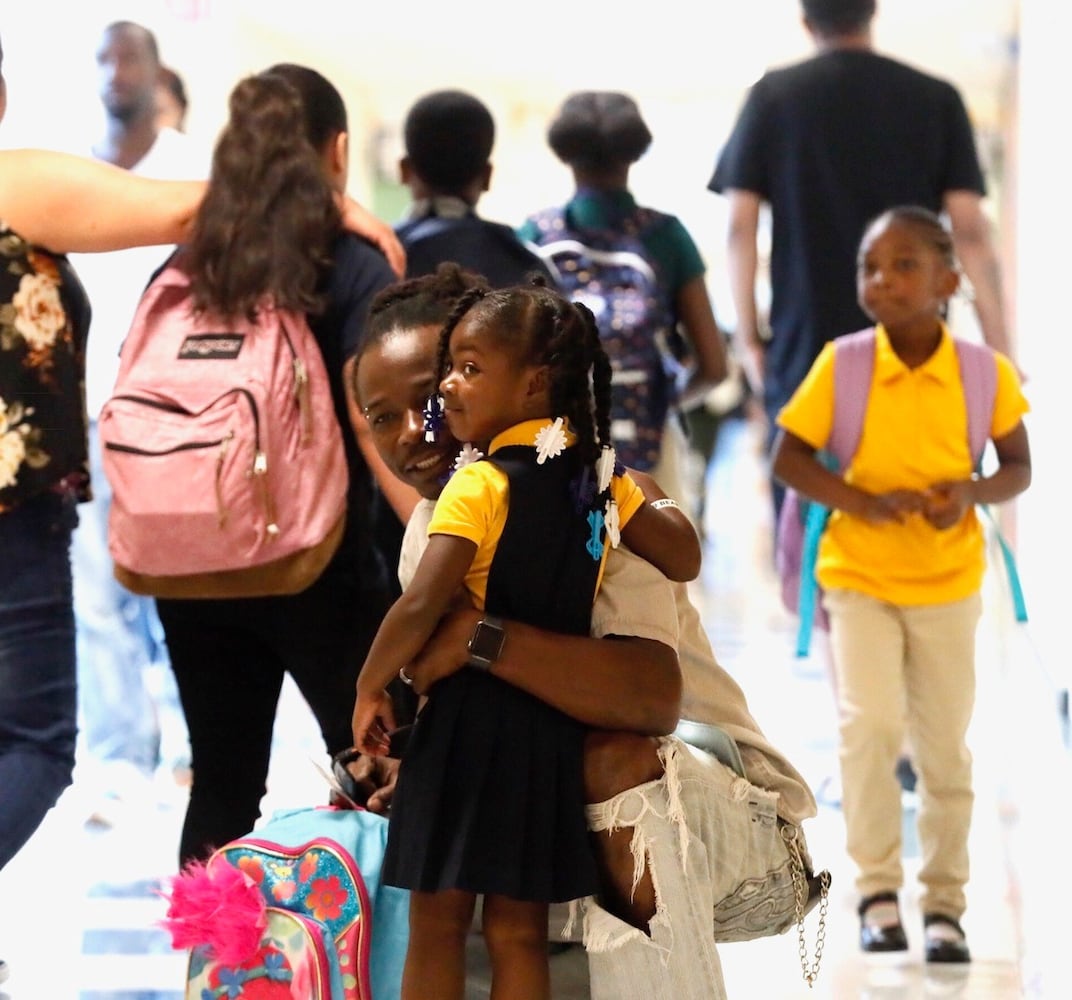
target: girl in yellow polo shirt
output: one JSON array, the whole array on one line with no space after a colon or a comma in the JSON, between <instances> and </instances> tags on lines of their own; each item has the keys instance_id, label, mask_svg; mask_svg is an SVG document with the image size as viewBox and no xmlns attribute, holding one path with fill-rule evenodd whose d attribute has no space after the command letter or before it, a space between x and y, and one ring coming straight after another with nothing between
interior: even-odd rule
<instances>
[{"instance_id":1,"label":"girl in yellow polo shirt","mask_svg":"<svg viewBox=\"0 0 1072 1000\"><path fill-rule=\"evenodd\" d=\"M906 733L919 775L922 908L925 958L931 962L968 962L971 956L961 924L969 870L968 837L973 800L971 757L965 738L974 705L975 632L981 609L980 589L985 568L984 536L974 506L1008 501L1028 488L1031 476L1028 436L1021 418L1028 409L1014 365L995 352L996 390L989 431L998 467L987 475L974 474L957 350L943 318L959 280L950 236L936 214L911 205L883 212L865 231L858 254L857 285L860 306L876 322L874 362L859 446L849 465L837 473L828 471L816 454L830 439L834 407L834 344L828 344L778 418L780 430L773 452L773 473L779 480L833 511L820 544L816 572L828 616L839 713L839 750L848 853L857 867L861 948L868 952L904 951L908 945L897 902L902 883L900 787L894 769Z\"/></svg>"},{"instance_id":2,"label":"girl in yellow polo shirt","mask_svg":"<svg viewBox=\"0 0 1072 1000\"><path fill-rule=\"evenodd\" d=\"M428 542L411 582L385 617L359 677L354 715L354 745L367 753L384 753L394 721L386 685L417 655L459 593L488 613L480 626L501 644L499 615L562 632L587 635L604 556L619 536L674 579L696 575L699 551L696 533L680 510L646 504L638 487L615 463L610 441L610 366L591 312L539 283L498 292L476 286L460 298L442 332L439 369L441 397L428 401L429 433L443 415L455 439L470 442L435 506ZM410 889L410 938L403 983L403 1000L432 995L460 1000L464 995L465 943L477 894L484 895L483 930L493 960L493 993L528 1000L549 995L546 939L548 904L587 896L597 890L596 868L585 821L582 761L585 730L581 723L495 676L496 643L472 648L471 666L437 682L412 729L393 800L384 867L385 882Z\"/></svg>"}]
</instances>

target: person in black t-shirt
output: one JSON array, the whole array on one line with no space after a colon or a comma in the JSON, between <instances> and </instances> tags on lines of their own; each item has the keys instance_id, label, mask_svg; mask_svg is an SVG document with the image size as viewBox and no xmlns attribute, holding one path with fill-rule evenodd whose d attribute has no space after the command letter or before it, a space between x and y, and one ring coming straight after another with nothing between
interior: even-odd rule
<instances>
[{"instance_id":1,"label":"person in black t-shirt","mask_svg":"<svg viewBox=\"0 0 1072 1000\"><path fill-rule=\"evenodd\" d=\"M952 85L873 51L871 30L876 0L802 0L804 24L818 49L813 58L767 72L750 91L707 187L729 199L729 264L735 309L737 350L752 387L762 397L772 435L775 414L786 403L827 340L870 325L855 299L855 252L867 222L895 204L917 204L948 216L957 255L973 290L973 302L984 339L992 348L1011 355L1003 310L999 264L982 204L986 190L964 101ZM757 235L760 210L765 203L771 212L770 332L764 337L756 303ZM783 489L772 481L775 515L780 509Z\"/></svg>"}]
</instances>

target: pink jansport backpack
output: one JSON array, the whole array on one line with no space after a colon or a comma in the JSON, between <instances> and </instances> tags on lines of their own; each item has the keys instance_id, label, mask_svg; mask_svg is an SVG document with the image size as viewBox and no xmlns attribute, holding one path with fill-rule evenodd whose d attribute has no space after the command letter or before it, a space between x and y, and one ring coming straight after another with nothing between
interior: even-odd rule
<instances>
[{"instance_id":1,"label":"pink jansport backpack","mask_svg":"<svg viewBox=\"0 0 1072 1000\"><path fill-rule=\"evenodd\" d=\"M172 261L154 279L142 297L123 347L116 385L99 418L104 470L114 492L109 521L109 546L118 579L132 592L161 597L235 597L295 593L312 584L336 551L345 526L348 471L322 354L303 315L265 306L254 323L194 315L190 305L188 275Z\"/></svg>"}]
</instances>

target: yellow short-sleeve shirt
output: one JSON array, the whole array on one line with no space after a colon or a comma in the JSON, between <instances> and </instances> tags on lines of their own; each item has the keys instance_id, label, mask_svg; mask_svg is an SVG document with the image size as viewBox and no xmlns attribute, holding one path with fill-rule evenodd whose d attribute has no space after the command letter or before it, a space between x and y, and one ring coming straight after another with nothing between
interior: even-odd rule
<instances>
[{"instance_id":1,"label":"yellow short-sleeve shirt","mask_svg":"<svg viewBox=\"0 0 1072 1000\"><path fill-rule=\"evenodd\" d=\"M488 575L507 515L509 502L509 479L493 462L477 461L461 468L451 476L437 500L427 534L447 534L465 538L477 544L477 551L464 581L476 607L484 608ZM644 501L643 494L633 479L627 475L612 478L611 491L619 510L620 525L624 527ZM489 455L507 445L533 445L536 433L549 422L537 419L516 425L496 437L489 448ZM567 442L571 446L576 439L567 433ZM605 562L607 551L606 546L603 557Z\"/></svg>"},{"instance_id":2,"label":"yellow short-sleeve shirt","mask_svg":"<svg viewBox=\"0 0 1072 1000\"><path fill-rule=\"evenodd\" d=\"M875 494L902 488L920 490L940 481L968 478L974 469L967 436L967 413L955 344L947 328L936 351L923 365L910 370L895 353L882 326L877 326L875 360L871 387L858 449L844 474L849 483ZM980 588L985 567L984 534L973 509L956 526L939 532L920 515L911 515L904 524L892 522L873 524L834 510L820 544L815 572L819 583L825 589L844 588L857 590L890 603L912 605L949 602L965 598ZM832 429L834 397L834 343L828 343L777 419L778 425L816 448L825 447ZM1007 357L996 353L997 389L989 436L995 440L1013 431L1029 408L1015 368Z\"/></svg>"}]
</instances>

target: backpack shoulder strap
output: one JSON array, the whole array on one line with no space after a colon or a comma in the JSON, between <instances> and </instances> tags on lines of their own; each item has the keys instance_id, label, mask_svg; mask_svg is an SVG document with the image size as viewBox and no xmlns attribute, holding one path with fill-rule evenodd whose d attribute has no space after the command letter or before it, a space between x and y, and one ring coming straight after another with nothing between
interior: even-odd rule
<instances>
[{"instance_id":1,"label":"backpack shoulder strap","mask_svg":"<svg viewBox=\"0 0 1072 1000\"><path fill-rule=\"evenodd\" d=\"M435 215L429 215L419 220L409 231L404 233L404 243L412 244L424 239L438 235L451 229L467 217L455 218L445 218Z\"/></svg>"},{"instance_id":2,"label":"backpack shoulder strap","mask_svg":"<svg viewBox=\"0 0 1072 1000\"><path fill-rule=\"evenodd\" d=\"M978 470L989 436L997 390L997 366L993 351L988 346L954 338L967 412L967 433L973 464ZM1012 548L1004 537L989 505L981 504L983 511L989 521L1000 550L1009 586L1015 618L1019 623L1028 621L1026 604Z\"/></svg>"},{"instance_id":3,"label":"backpack shoulder strap","mask_svg":"<svg viewBox=\"0 0 1072 1000\"><path fill-rule=\"evenodd\" d=\"M997 365L991 349L984 345L954 338L967 412L968 438L973 464L978 465L990 435L990 430L997 389Z\"/></svg>"},{"instance_id":4,"label":"backpack shoulder strap","mask_svg":"<svg viewBox=\"0 0 1072 1000\"><path fill-rule=\"evenodd\" d=\"M559 238L561 233L569 226L569 220L564 206L552 206L538 211L529 216L527 221L533 223L540 232L537 243Z\"/></svg>"},{"instance_id":5,"label":"backpack shoulder strap","mask_svg":"<svg viewBox=\"0 0 1072 1000\"><path fill-rule=\"evenodd\" d=\"M869 397L874 366L875 332L873 327L835 339L834 382L834 412L831 432L827 447L842 469L849 464L858 447Z\"/></svg>"},{"instance_id":6,"label":"backpack shoulder strap","mask_svg":"<svg viewBox=\"0 0 1072 1000\"><path fill-rule=\"evenodd\" d=\"M846 468L855 453L860 439L868 400L874 363L875 335L874 327L839 337L835 340L834 373L834 411L830 436L821 458L829 467L832 459L835 468ZM809 653L812 628L818 609L818 588L815 572L819 543L830 512L827 507L812 502L808 507L805 522L801 529L803 533L798 602L797 657L806 657Z\"/></svg>"}]
</instances>

